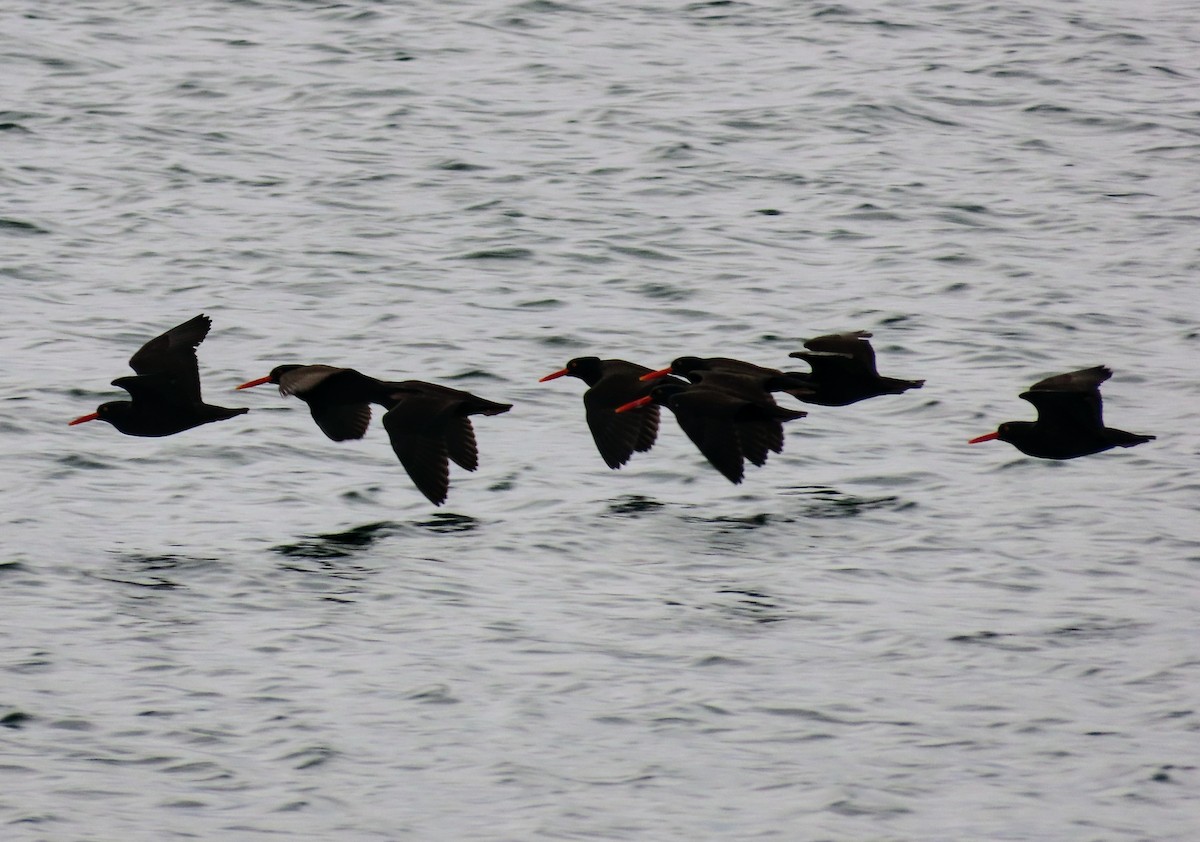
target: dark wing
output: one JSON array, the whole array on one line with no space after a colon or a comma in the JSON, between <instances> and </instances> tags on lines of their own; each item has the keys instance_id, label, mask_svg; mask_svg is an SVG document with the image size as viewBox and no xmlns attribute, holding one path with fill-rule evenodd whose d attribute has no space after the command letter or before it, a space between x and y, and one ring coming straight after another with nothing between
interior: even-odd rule
<instances>
[{"instance_id":1,"label":"dark wing","mask_svg":"<svg viewBox=\"0 0 1200 842\"><path fill-rule=\"evenodd\" d=\"M428 425L444 442L449 459L469 472L478 468L478 448L470 415L494 416L508 412L513 404L492 401L466 391L422 381L411 380L383 384L389 391L389 406L395 407L394 401L409 401L409 411L422 413Z\"/></svg>"},{"instance_id":2,"label":"dark wing","mask_svg":"<svg viewBox=\"0 0 1200 842\"><path fill-rule=\"evenodd\" d=\"M681 407L672 406L680 426L700 451L717 470L734 484L741 484L744 474L743 456L738 435L733 422L725 419L711 417L691 410L686 405Z\"/></svg>"},{"instance_id":3,"label":"dark wing","mask_svg":"<svg viewBox=\"0 0 1200 842\"><path fill-rule=\"evenodd\" d=\"M403 395L383 417L383 423L397 457L416 486L433 504L440 505L446 500L449 483L449 447L447 441L447 421L459 421L447 415L447 403L437 396L415 391ZM460 441L456 447L465 449L465 444ZM460 426L457 434L463 434Z\"/></svg>"},{"instance_id":4,"label":"dark wing","mask_svg":"<svg viewBox=\"0 0 1200 842\"><path fill-rule=\"evenodd\" d=\"M200 384L196 349L209 332L211 321L208 316L201 314L167 331L144 344L130 359L129 364L137 374L150 376L167 375L173 381L170 388L176 391L178 400L200 402Z\"/></svg>"},{"instance_id":5,"label":"dark wing","mask_svg":"<svg viewBox=\"0 0 1200 842\"><path fill-rule=\"evenodd\" d=\"M331 404L315 401L308 402L311 415L318 426L327 437L334 441L356 440L363 438L369 426L371 418L371 408L369 404Z\"/></svg>"},{"instance_id":6,"label":"dark wing","mask_svg":"<svg viewBox=\"0 0 1200 842\"><path fill-rule=\"evenodd\" d=\"M448 456L454 463L468 471L475 471L478 466L478 449L472 424L468 416L451 416L446 418L446 422L443 432L443 439L446 445Z\"/></svg>"},{"instance_id":7,"label":"dark wing","mask_svg":"<svg viewBox=\"0 0 1200 842\"><path fill-rule=\"evenodd\" d=\"M294 395L302 398L334 375L353 370L343 368L317 364L303 366L290 370L280 376L279 383L280 394L285 397Z\"/></svg>"},{"instance_id":8,"label":"dark wing","mask_svg":"<svg viewBox=\"0 0 1200 842\"><path fill-rule=\"evenodd\" d=\"M828 384L846 380L855 380L860 378L866 373L861 363L857 360L845 354L822 352L801 351L792 353L788 356L802 359L812 367L812 375L815 382Z\"/></svg>"},{"instance_id":9,"label":"dark wing","mask_svg":"<svg viewBox=\"0 0 1200 842\"><path fill-rule=\"evenodd\" d=\"M782 453L784 445L783 422L805 417L807 412L780 407L773 403L768 404L758 402L748 403L739 410L735 425L743 453L753 463L760 466L766 462L769 452Z\"/></svg>"},{"instance_id":10,"label":"dark wing","mask_svg":"<svg viewBox=\"0 0 1200 842\"><path fill-rule=\"evenodd\" d=\"M782 453L784 445L784 433L781 420L760 418L739 420L735 425L743 453L753 464L761 466L766 462L769 452Z\"/></svg>"},{"instance_id":11,"label":"dark wing","mask_svg":"<svg viewBox=\"0 0 1200 842\"><path fill-rule=\"evenodd\" d=\"M124 389L129 393L137 411L194 405L187 392L181 391L176 378L170 374L161 373L121 377L112 381L112 385Z\"/></svg>"},{"instance_id":12,"label":"dark wing","mask_svg":"<svg viewBox=\"0 0 1200 842\"><path fill-rule=\"evenodd\" d=\"M1112 371L1103 365L1091 368L1053 376L1038 382L1019 396L1034 405L1038 412L1038 425L1073 430L1097 430L1103 427L1102 402L1099 385L1111 377Z\"/></svg>"},{"instance_id":13,"label":"dark wing","mask_svg":"<svg viewBox=\"0 0 1200 842\"><path fill-rule=\"evenodd\" d=\"M628 462L634 452L650 451L656 441L660 418L658 406L652 405L618 414L614 411L622 405L647 395L661 380L642 382L640 376L651 371L643 366L619 360L605 360L603 377L595 381L583 396L586 419L598 452L610 468L616 469Z\"/></svg>"},{"instance_id":14,"label":"dark wing","mask_svg":"<svg viewBox=\"0 0 1200 842\"><path fill-rule=\"evenodd\" d=\"M651 405L646 407L646 411L643 416L643 422L638 434L637 440L634 446L635 452L648 452L655 444L660 424L660 414L658 405Z\"/></svg>"},{"instance_id":15,"label":"dark wing","mask_svg":"<svg viewBox=\"0 0 1200 842\"><path fill-rule=\"evenodd\" d=\"M765 375L758 375L728 370L719 369L696 372L696 383L706 388L715 389L756 402L775 403L774 399L763 385ZM775 372L775 375L782 375L782 372Z\"/></svg>"},{"instance_id":16,"label":"dark wing","mask_svg":"<svg viewBox=\"0 0 1200 842\"><path fill-rule=\"evenodd\" d=\"M722 372L756 378L761 378L775 376L781 374L780 370L761 366L748 362L731 358L712 357L702 359L707 367L701 371Z\"/></svg>"},{"instance_id":17,"label":"dark wing","mask_svg":"<svg viewBox=\"0 0 1200 842\"><path fill-rule=\"evenodd\" d=\"M363 376L354 370L324 365L307 365L285 372L279 379L280 394L284 396L295 396L305 401L315 422L325 435L333 441L358 440L365 435L371 421L371 407L366 401L345 400L354 390L342 388L343 394L338 394L340 386L353 386ZM339 381L349 381L344 384Z\"/></svg>"},{"instance_id":18,"label":"dark wing","mask_svg":"<svg viewBox=\"0 0 1200 842\"><path fill-rule=\"evenodd\" d=\"M651 449L656 440L660 418L658 406L652 405L619 414L615 412L617 407L637 398L639 394L649 389L630 387L623 401L615 397L613 390L593 388L584 393L584 402L587 422L599 453L610 468L616 469L628 462L634 452L644 452Z\"/></svg>"},{"instance_id":19,"label":"dark wing","mask_svg":"<svg viewBox=\"0 0 1200 842\"><path fill-rule=\"evenodd\" d=\"M875 355L874 351L868 340L872 335L869 331L859 331L824 335L810 339L804 343L804 348L821 355L828 354L846 356L855 361L860 368L873 374L877 374ZM808 356L801 351L790 355L810 361Z\"/></svg>"}]
</instances>

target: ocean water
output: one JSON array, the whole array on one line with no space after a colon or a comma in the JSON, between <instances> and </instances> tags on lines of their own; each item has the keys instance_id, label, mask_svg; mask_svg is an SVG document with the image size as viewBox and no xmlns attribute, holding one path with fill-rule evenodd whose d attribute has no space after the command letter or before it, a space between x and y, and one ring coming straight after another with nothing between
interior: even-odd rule
<instances>
[{"instance_id":1,"label":"ocean water","mask_svg":"<svg viewBox=\"0 0 1200 842\"><path fill-rule=\"evenodd\" d=\"M1200 667L1199 297L1200 20L1186 3L658 3L217 2L9 3L0 40L2 442L0 822L4 839L619 840L1194 840L1200 832ZM576 380L537 381L575 356L593 354L661 366L680 354L727 355L782 367L811 335L870 329L884 374L927 380L922 390L811 414L788 425L787 448L734 487L709 467L666 413L657 446L609 471L591 445ZM448 504L433 508L404 476L377 421L363 442L328 442L296 399L233 387L284 362L343 364L379 377L428 379L515 404L510 414L476 420L481 468L454 472ZM109 384L144 340L202 311L215 323L199 354L206 399L252 412L164 439L126 438L105 424L65 425L120 392ZM965 440L1034 411L1016 396L1038 378L1101 363L1116 372L1103 390L1110 425L1159 437L1146 445L1057 464Z\"/></svg>"}]
</instances>

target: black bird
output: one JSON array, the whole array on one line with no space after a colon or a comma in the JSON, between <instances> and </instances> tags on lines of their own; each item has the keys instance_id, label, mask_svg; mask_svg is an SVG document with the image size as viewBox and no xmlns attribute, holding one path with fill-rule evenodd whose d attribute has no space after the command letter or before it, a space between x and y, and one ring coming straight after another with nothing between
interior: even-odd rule
<instances>
[{"instance_id":1,"label":"black bird","mask_svg":"<svg viewBox=\"0 0 1200 842\"><path fill-rule=\"evenodd\" d=\"M70 426L94 420L107 421L123 434L144 437L160 437L174 434L208 423L228 419L248 412L248 408L227 408L204 403L202 399L196 349L210 331L211 319L201 314L167 331L146 343L128 361L136 375L116 378L111 385L125 389L133 400L105 402L95 412L69 421Z\"/></svg>"},{"instance_id":2,"label":"black bird","mask_svg":"<svg viewBox=\"0 0 1200 842\"><path fill-rule=\"evenodd\" d=\"M701 358L692 355L676 358L668 367L643 375L642 380L654 380L670 374L680 375L692 383L735 393L754 399L760 399L772 392L785 391L798 396L810 392L800 376L736 359L719 357Z\"/></svg>"},{"instance_id":3,"label":"black bird","mask_svg":"<svg viewBox=\"0 0 1200 842\"><path fill-rule=\"evenodd\" d=\"M618 359L605 359L590 356L571 359L564 368L540 378L540 383L566 376L574 376L589 385L583 396L587 422L598 451L610 469L617 469L627 463L634 452L650 451L656 440L660 419L658 405L647 405L636 412L618 414L614 411L621 406L649 394L653 384L641 382L640 378L652 371L648 367Z\"/></svg>"},{"instance_id":4,"label":"black bird","mask_svg":"<svg viewBox=\"0 0 1200 842\"><path fill-rule=\"evenodd\" d=\"M1036 383L1018 396L1034 405L1038 413L1037 421L1013 421L1002 423L996 431L969 440L972 444L997 439L1011 444L1026 455L1050 459L1069 459L1101 452L1116 447L1132 447L1155 439L1154 435L1140 435L1104 426L1099 385L1112 376L1112 371L1104 365L1049 377Z\"/></svg>"},{"instance_id":5,"label":"black bird","mask_svg":"<svg viewBox=\"0 0 1200 842\"><path fill-rule=\"evenodd\" d=\"M650 404L663 405L673 411L682 429L713 466L735 485L741 483L744 475L744 458L761 467L766 462L769 452L782 452L784 440L782 422L804 417L806 412L779 407L772 401L754 400L733 392L704 386L675 382L655 385L647 396L619 407L615 412L622 413Z\"/></svg>"},{"instance_id":6,"label":"black bird","mask_svg":"<svg viewBox=\"0 0 1200 842\"><path fill-rule=\"evenodd\" d=\"M441 505L449 494L449 460L470 472L478 468L478 451L470 415L497 415L508 411L512 405L493 402L464 391L416 380L382 381L352 369L321 365L280 365L264 377L241 384L239 390L267 383L279 384L281 395L293 395L307 403L315 423L331 440L340 441L363 438L371 420L371 403L386 408L382 421L396 455L417 488L435 505Z\"/></svg>"},{"instance_id":7,"label":"black bird","mask_svg":"<svg viewBox=\"0 0 1200 842\"><path fill-rule=\"evenodd\" d=\"M793 352L789 356L802 359L810 364L812 371L808 373L796 372L787 373L811 389L809 394L793 393L802 402L828 406L843 406L880 395L897 394L923 386L925 380L907 380L881 376L877 371L874 351L868 340L873 335L865 330L819 336L804 343L805 351Z\"/></svg>"}]
</instances>

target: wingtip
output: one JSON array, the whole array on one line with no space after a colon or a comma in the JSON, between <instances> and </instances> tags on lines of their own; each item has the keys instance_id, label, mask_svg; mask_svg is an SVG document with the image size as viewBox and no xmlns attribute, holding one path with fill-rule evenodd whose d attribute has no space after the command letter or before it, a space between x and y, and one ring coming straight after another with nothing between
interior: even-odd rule
<instances>
[{"instance_id":1,"label":"wingtip","mask_svg":"<svg viewBox=\"0 0 1200 842\"><path fill-rule=\"evenodd\" d=\"M448 477L444 485L440 484L433 488L429 489L418 487L422 494L435 506L442 506L448 498L449 483Z\"/></svg>"}]
</instances>

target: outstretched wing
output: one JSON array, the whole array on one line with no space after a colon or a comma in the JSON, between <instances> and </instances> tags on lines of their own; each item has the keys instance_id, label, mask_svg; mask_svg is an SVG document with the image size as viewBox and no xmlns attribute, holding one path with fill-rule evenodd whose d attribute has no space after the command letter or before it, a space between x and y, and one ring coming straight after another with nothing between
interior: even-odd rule
<instances>
[{"instance_id":1,"label":"outstretched wing","mask_svg":"<svg viewBox=\"0 0 1200 842\"><path fill-rule=\"evenodd\" d=\"M856 370L877 374L875 355L874 351L868 340L873 335L869 332L861 330L820 336L810 339L804 343L804 347L815 354L808 355L803 352L798 352L791 355L809 361L816 372L818 363L813 363L809 356L822 355L818 358L823 362L829 358L824 355L836 355L847 357L856 363Z\"/></svg>"},{"instance_id":2,"label":"outstretched wing","mask_svg":"<svg viewBox=\"0 0 1200 842\"><path fill-rule=\"evenodd\" d=\"M650 450L656 441L660 418L658 406L652 405L618 414L614 411L618 406L636 398L640 389L630 389L631 398L619 401L613 399L607 390L593 388L584 393L584 402L587 422L599 453L610 468L616 469L628 462L634 452L644 452Z\"/></svg>"},{"instance_id":3,"label":"outstretched wing","mask_svg":"<svg viewBox=\"0 0 1200 842\"><path fill-rule=\"evenodd\" d=\"M130 395L137 412L149 412L160 411L165 408L174 408L194 405L185 393L181 392L175 377L168 373L140 375L120 377L112 381L112 385L126 390Z\"/></svg>"},{"instance_id":4,"label":"outstretched wing","mask_svg":"<svg viewBox=\"0 0 1200 842\"><path fill-rule=\"evenodd\" d=\"M411 392L400 397L395 404L383 417L383 424L388 433L392 447L402 465L418 489L435 505L441 505L447 497L449 482L449 452L444 400L419 392Z\"/></svg>"},{"instance_id":5,"label":"outstretched wing","mask_svg":"<svg viewBox=\"0 0 1200 842\"><path fill-rule=\"evenodd\" d=\"M1038 412L1038 425L1073 430L1097 430L1103 427L1102 400L1099 389L1099 385L1111 377L1112 371L1103 365L1049 377L1034 384L1028 391L1021 393L1020 397L1034 405Z\"/></svg>"},{"instance_id":6,"label":"outstretched wing","mask_svg":"<svg viewBox=\"0 0 1200 842\"><path fill-rule=\"evenodd\" d=\"M470 392L424 381L410 380L383 384L388 393L386 405L391 409L403 402L407 407L404 411L418 418L431 433L443 441L449 459L466 470L473 471L478 468L478 448L470 415L494 416L508 412L513 405L483 398Z\"/></svg>"},{"instance_id":7,"label":"outstretched wing","mask_svg":"<svg viewBox=\"0 0 1200 842\"><path fill-rule=\"evenodd\" d=\"M130 359L129 364L137 375L152 376L165 376L170 380L159 380L159 387L176 391L172 399L182 402L200 402L200 383L196 349L210 331L211 320L207 315L201 314L146 342Z\"/></svg>"},{"instance_id":8,"label":"outstretched wing","mask_svg":"<svg viewBox=\"0 0 1200 842\"><path fill-rule=\"evenodd\" d=\"M1039 381L1031 386L1030 391L1087 392L1098 389L1101 384L1111 378L1113 372L1108 367L1101 365L1085 369L1052 376Z\"/></svg>"},{"instance_id":9,"label":"outstretched wing","mask_svg":"<svg viewBox=\"0 0 1200 842\"><path fill-rule=\"evenodd\" d=\"M737 431L732 421L694 411L686 405L679 407L672 406L681 428L706 458L717 470L734 484L741 484L744 474L743 455Z\"/></svg>"},{"instance_id":10,"label":"outstretched wing","mask_svg":"<svg viewBox=\"0 0 1200 842\"><path fill-rule=\"evenodd\" d=\"M713 389L753 401L774 404L775 400L771 394L764 386L763 380L766 375L761 376L731 369L699 370L693 382L707 389ZM773 376L784 376L782 372L774 371Z\"/></svg>"},{"instance_id":11,"label":"outstretched wing","mask_svg":"<svg viewBox=\"0 0 1200 842\"><path fill-rule=\"evenodd\" d=\"M279 377L279 390L281 395L286 397L294 395L301 398L315 389L334 375L353 370L344 368L318 364L301 366L286 372Z\"/></svg>"},{"instance_id":12,"label":"outstretched wing","mask_svg":"<svg viewBox=\"0 0 1200 842\"><path fill-rule=\"evenodd\" d=\"M327 437L334 441L356 440L363 438L369 426L371 418L371 409L369 404L331 404L314 401L308 402L311 415L318 426Z\"/></svg>"},{"instance_id":13,"label":"outstretched wing","mask_svg":"<svg viewBox=\"0 0 1200 842\"><path fill-rule=\"evenodd\" d=\"M756 466L764 465L771 451L781 452L783 445L782 425L777 422L757 421L739 421L735 425L740 448L746 459Z\"/></svg>"}]
</instances>

